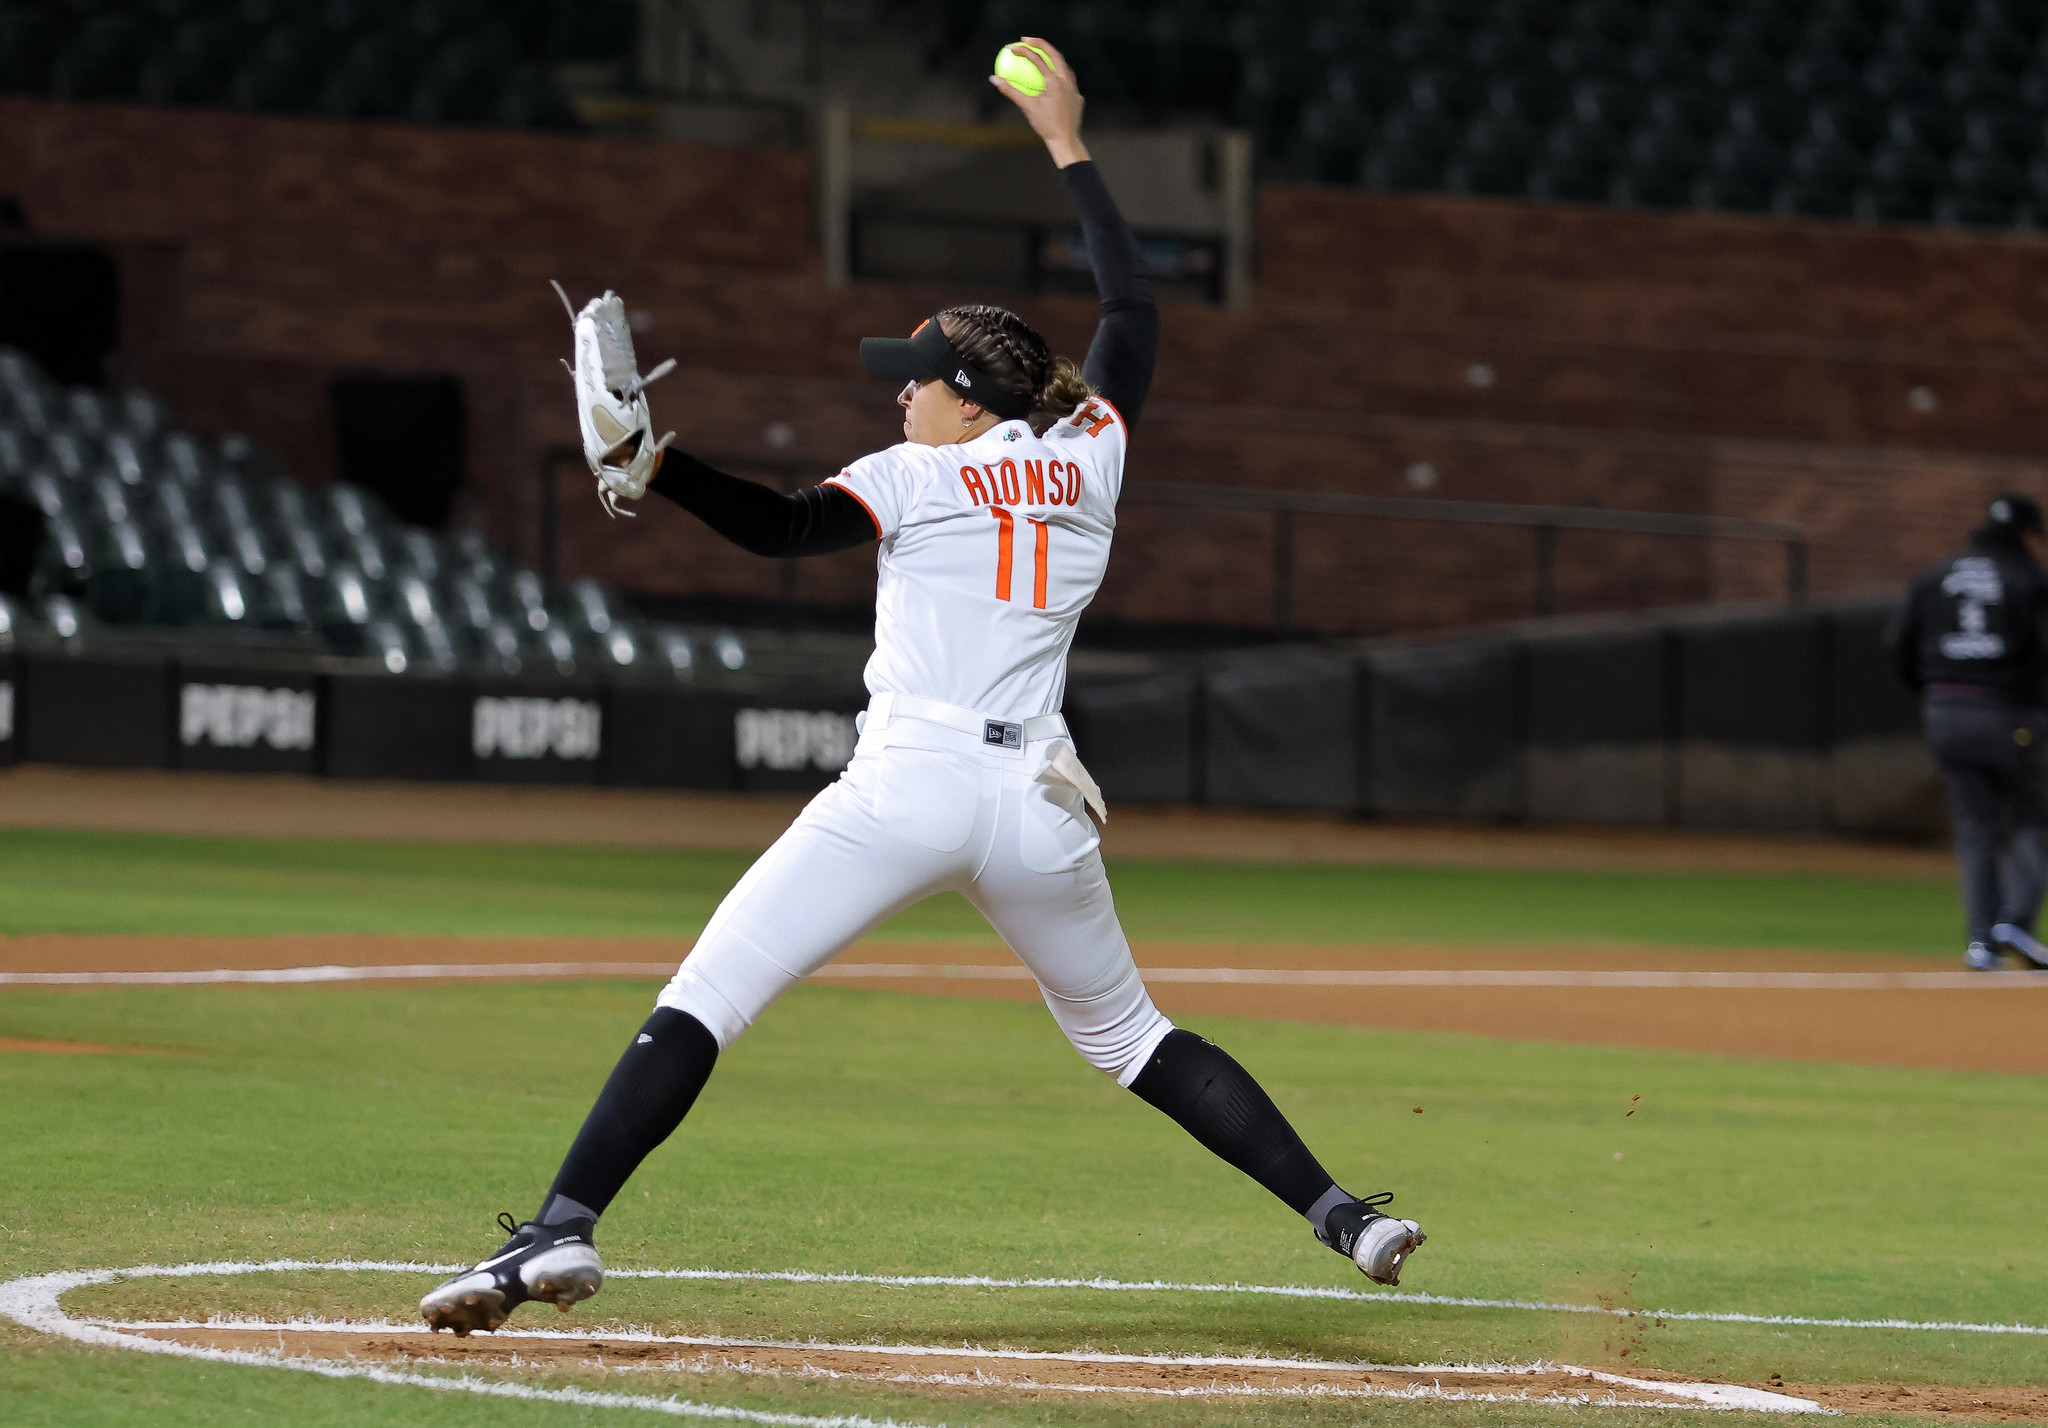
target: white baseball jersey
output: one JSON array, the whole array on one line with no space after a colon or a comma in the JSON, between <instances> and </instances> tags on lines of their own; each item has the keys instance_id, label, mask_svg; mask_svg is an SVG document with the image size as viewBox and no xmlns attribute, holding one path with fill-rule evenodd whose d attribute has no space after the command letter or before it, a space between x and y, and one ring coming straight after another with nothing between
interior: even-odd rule
<instances>
[{"instance_id":1,"label":"white baseball jersey","mask_svg":"<svg viewBox=\"0 0 2048 1428\"><path fill-rule=\"evenodd\" d=\"M907 442L858 460L827 483L847 490L867 507L881 535L874 653L865 672L869 692L922 696L1015 721L1058 711L1063 701L1067 656L1081 612L1091 603L1106 569L1127 448L1126 423L1110 402L1096 397L1037 437L1023 419L1004 422L969 443L935 447Z\"/></svg>"}]
</instances>

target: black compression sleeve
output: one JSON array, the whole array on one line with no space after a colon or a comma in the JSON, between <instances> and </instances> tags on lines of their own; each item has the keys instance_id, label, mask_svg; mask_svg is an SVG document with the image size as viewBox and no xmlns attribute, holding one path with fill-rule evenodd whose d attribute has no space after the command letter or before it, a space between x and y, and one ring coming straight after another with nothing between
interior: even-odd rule
<instances>
[{"instance_id":1,"label":"black compression sleeve","mask_svg":"<svg viewBox=\"0 0 2048 1428\"><path fill-rule=\"evenodd\" d=\"M1173 1119L1205 1147L1258 1182L1296 1212L1306 1214L1335 1184L1258 1082L1228 1054L1199 1036L1178 1028L1168 1033L1129 1089Z\"/></svg>"},{"instance_id":2,"label":"black compression sleeve","mask_svg":"<svg viewBox=\"0 0 2048 1428\"><path fill-rule=\"evenodd\" d=\"M1093 162L1083 161L1060 170L1080 217L1083 233L1101 300L1102 316L1084 365L1084 378L1118 408L1128 422L1135 422L1147 398L1158 351L1160 328L1159 314L1135 235L1124 221Z\"/></svg>"},{"instance_id":3,"label":"black compression sleeve","mask_svg":"<svg viewBox=\"0 0 2048 1428\"><path fill-rule=\"evenodd\" d=\"M617 1063L570 1149L550 1191L550 1202L559 1195L601 1216L638 1165L679 1126L711 1074L720 1051L715 1036L694 1017L670 1008L657 1008Z\"/></svg>"},{"instance_id":4,"label":"black compression sleeve","mask_svg":"<svg viewBox=\"0 0 2048 1428\"><path fill-rule=\"evenodd\" d=\"M847 490L831 485L810 486L790 496L725 473L671 447L649 489L690 511L717 532L756 555L775 557L818 555L852 548L879 538L879 532L867 508Z\"/></svg>"}]
</instances>

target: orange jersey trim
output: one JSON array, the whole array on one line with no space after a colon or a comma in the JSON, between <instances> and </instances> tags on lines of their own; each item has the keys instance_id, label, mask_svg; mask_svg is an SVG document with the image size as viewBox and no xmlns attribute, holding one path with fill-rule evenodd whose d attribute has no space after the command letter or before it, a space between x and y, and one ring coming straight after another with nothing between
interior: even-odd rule
<instances>
[{"instance_id":1,"label":"orange jersey trim","mask_svg":"<svg viewBox=\"0 0 2048 1428\"><path fill-rule=\"evenodd\" d=\"M882 525L868 504L850 487L843 483L835 476L820 483L822 485L829 485L843 491L859 503L875 527L877 541L881 540L883 536Z\"/></svg>"}]
</instances>

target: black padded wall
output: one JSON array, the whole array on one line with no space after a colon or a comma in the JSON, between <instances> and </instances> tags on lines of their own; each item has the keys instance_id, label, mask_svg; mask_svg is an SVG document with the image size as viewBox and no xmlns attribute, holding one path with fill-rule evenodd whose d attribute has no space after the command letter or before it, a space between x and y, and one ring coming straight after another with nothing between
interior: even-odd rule
<instances>
[{"instance_id":1,"label":"black padded wall","mask_svg":"<svg viewBox=\"0 0 2048 1428\"><path fill-rule=\"evenodd\" d=\"M1210 673L1204 680L1205 792L1210 803L1351 810L1359 807L1358 667L1354 660L1296 655Z\"/></svg>"},{"instance_id":2,"label":"black padded wall","mask_svg":"<svg viewBox=\"0 0 2048 1428\"><path fill-rule=\"evenodd\" d=\"M331 675L324 678L320 747L321 772L335 777L465 780L472 776L472 700L469 685L457 680L371 675Z\"/></svg>"},{"instance_id":3,"label":"black padded wall","mask_svg":"<svg viewBox=\"0 0 2048 1428\"><path fill-rule=\"evenodd\" d=\"M1834 827L1845 831L1893 837L1938 838L1946 833L1946 805L1934 761L1921 742L1917 699L1899 678L1886 651L1883 636L1894 610L1889 604L1834 611L1827 617L1826 668L1828 811Z\"/></svg>"},{"instance_id":4,"label":"black padded wall","mask_svg":"<svg viewBox=\"0 0 2048 1428\"><path fill-rule=\"evenodd\" d=\"M1203 798L1199 775L1199 688L1195 677L1182 671L1164 675L1111 683L1069 685L1064 710L1079 755L1111 801L1201 802Z\"/></svg>"},{"instance_id":5,"label":"black padded wall","mask_svg":"<svg viewBox=\"0 0 2048 1428\"><path fill-rule=\"evenodd\" d=\"M1809 750L1822 744L1826 730L1823 690L1825 623L1816 614L1786 614L1680 627L1674 635L1678 660L1677 736L1683 739L1742 745Z\"/></svg>"},{"instance_id":6,"label":"black padded wall","mask_svg":"<svg viewBox=\"0 0 2048 1428\"><path fill-rule=\"evenodd\" d=\"M1888 606L1873 606L1832 612L1827 616L1826 731L1831 740L1919 735L1918 701L1898 676L1884 646L1884 633L1894 611Z\"/></svg>"},{"instance_id":7,"label":"black padded wall","mask_svg":"<svg viewBox=\"0 0 2048 1428\"><path fill-rule=\"evenodd\" d=\"M1533 639L1526 647L1528 718L1527 815L1538 820L1656 823L1667 817L1667 637L1659 630L1621 630Z\"/></svg>"},{"instance_id":8,"label":"black padded wall","mask_svg":"<svg viewBox=\"0 0 2048 1428\"><path fill-rule=\"evenodd\" d=\"M1522 672L1519 646L1507 641L1481 641L1376 653L1369 659L1369 726L1365 736L1369 754L1371 810L1385 814L1499 818L1518 817L1525 811L1521 750L1523 715Z\"/></svg>"},{"instance_id":9,"label":"black padded wall","mask_svg":"<svg viewBox=\"0 0 2048 1428\"><path fill-rule=\"evenodd\" d=\"M1676 664L1675 732L1678 764L1675 799L1678 822L1697 827L1801 830L1822 828L1830 822L1823 751L1828 735L1826 680L1829 630L1820 615L1789 613L1681 627L1673 635Z\"/></svg>"},{"instance_id":10,"label":"black padded wall","mask_svg":"<svg viewBox=\"0 0 2048 1428\"><path fill-rule=\"evenodd\" d=\"M117 767L168 767L171 763L170 669L163 663L37 654L21 662L25 698L19 699L20 757L39 761Z\"/></svg>"},{"instance_id":11,"label":"black padded wall","mask_svg":"<svg viewBox=\"0 0 2048 1428\"><path fill-rule=\"evenodd\" d=\"M619 785L731 790L739 786L734 743L734 701L673 685L623 685L610 693L602 775L603 781Z\"/></svg>"}]
</instances>

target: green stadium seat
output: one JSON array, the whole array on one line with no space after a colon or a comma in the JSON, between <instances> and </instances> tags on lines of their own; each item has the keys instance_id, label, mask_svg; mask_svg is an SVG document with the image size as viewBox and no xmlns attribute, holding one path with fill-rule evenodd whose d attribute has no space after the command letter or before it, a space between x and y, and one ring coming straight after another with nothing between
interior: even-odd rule
<instances>
[{"instance_id":1,"label":"green stadium seat","mask_svg":"<svg viewBox=\"0 0 2048 1428\"><path fill-rule=\"evenodd\" d=\"M317 106L323 80L334 55L331 37L322 27L308 24L284 26L268 31L229 85L228 99L235 108L259 112L312 112Z\"/></svg>"},{"instance_id":2,"label":"green stadium seat","mask_svg":"<svg viewBox=\"0 0 2048 1428\"><path fill-rule=\"evenodd\" d=\"M1290 167L1298 177L1326 183L1349 184L1359 181L1360 167L1373 138L1374 126L1370 116L1349 104L1330 98L1311 105L1301 118Z\"/></svg>"},{"instance_id":3,"label":"green stadium seat","mask_svg":"<svg viewBox=\"0 0 2048 1428\"><path fill-rule=\"evenodd\" d=\"M1685 128L1653 122L1640 129L1630 140L1623 167L1616 181L1616 200L1629 206L1658 209L1677 209L1689 206L1700 169L1704 165L1705 153L1694 135Z\"/></svg>"},{"instance_id":4,"label":"green stadium seat","mask_svg":"<svg viewBox=\"0 0 2048 1428\"><path fill-rule=\"evenodd\" d=\"M426 56L423 40L409 28L387 27L370 30L354 39L321 90L320 105L322 112L340 117L397 118L410 114L412 93Z\"/></svg>"},{"instance_id":5,"label":"green stadium seat","mask_svg":"<svg viewBox=\"0 0 2048 1428\"><path fill-rule=\"evenodd\" d=\"M1879 148L1870 161L1869 180L1860 201L1868 216L1879 221L1902 222L1925 222L1933 219L1936 195L1947 177L1939 160L1922 147L1890 141Z\"/></svg>"},{"instance_id":6,"label":"green stadium seat","mask_svg":"<svg viewBox=\"0 0 2048 1428\"><path fill-rule=\"evenodd\" d=\"M2010 158L1998 153L1966 150L1956 156L1950 166L1950 187L1938 204L1938 216L1945 221L1973 227L2006 228L2020 220L2027 191L2026 175Z\"/></svg>"},{"instance_id":7,"label":"green stadium seat","mask_svg":"<svg viewBox=\"0 0 2048 1428\"><path fill-rule=\"evenodd\" d=\"M1444 188L1449 158L1458 138L1457 130L1442 114L1408 107L1393 112L1383 126L1376 144L1364 163L1363 174L1367 186L1387 191L1427 192Z\"/></svg>"},{"instance_id":8,"label":"green stadium seat","mask_svg":"<svg viewBox=\"0 0 2048 1428\"><path fill-rule=\"evenodd\" d=\"M1730 211L1759 213L1771 211L1786 170L1784 153L1765 133L1730 130L1717 139L1709 151L1709 159L1698 189L1703 206Z\"/></svg>"},{"instance_id":9,"label":"green stadium seat","mask_svg":"<svg viewBox=\"0 0 2048 1428\"><path fill-rule=\"evenodd\" d=\"M89 20L56 54L49 71L49 91L57 97L74 100L127 100L137 98L141 71L157 37L151 25L138 15L115 11Z\"/></svg>"},{"instance_id":10,"label":"green stadium seat","mask_svg":"<svg viewBox=\"0 0 2048 1428\"><path fill-rule=\"evenodd\" d=\"M139 97L152 104L223 107L228 101L230 87L236 73L248 61L254 38L245 27L225 20L207 19L180 25L164 46L156 50L143 66L138 83Z\"/></svg>"},{"instance_id":11,"label":"green stadium seat","mask_svg":"<svg viewBox=\"0 0 2048 1428\"><path fill-rule=\"evenodd\" d=\"M494 28L482 30L448 41L432 54L422 71L412 96L412 114L421 121L438 123L481 124L494 121L505 75L517 56L515 48L506 32Z\"/></svg>"},{"instance_id":12,"label":"green stadium seat","mask_svg":"<svg viewBox=\"0 0 2048 1428\"><path fill-rule=\"evenodd\" d=\"M1615 134L1604 127L1571 117L1554 126L1547 137L1532 183L1532 192L1547 199L1581 202L1603 202L1610 197L1621 146Z\"/></svg>"},{"instance_id":13,"label":"green stadium seat","mask_svg":"<svg viewBox=\"0 0 2048 1428\"><path fill-rule=\"evenodd\" d=\"M66 38L65 27L55 15L21 4L0 6L0 92L48 93L50 87L52 66Z\"/></svg>"},{"instance_id":14,"label":"green stadium seat","mask_svg":"<svg viewBox=\"0 0 2048 1428\"><path fill-rule=\"evenodd\" d=\"M1515 116L1488 111L1473 120L1448 175L1448 186L1455 191L1488 196L1522 196L1528 191L1530 172L1540 138L1538 131Z\"/></svg>"},{"instance_id":15,"label":"green stadium seat","mask_svg":"<svg viewBox=\"0 0 2048 1428\"><path fill-rule=\"evenodd\" d=\"M1818 103L1808 112L1809 131L1818 139L1866 154L1879 142L1885 131L1884 112L1859 99L1843 98Z\"/></svg>"},{"instance_id":16,"label":"green stadium seat","mask_svg":"<svg viewBox=\"0 0 2048 1428\"><path fill-rule=\"evenodd\" d=\"M1797 215L1846 219L1854 214L1857 188L1864 174L1864 160L1861 151L1837 139L1816 135L1804 139L1792 149L1785 195L1787 207Z\"/></svg>"}]
</instances>

